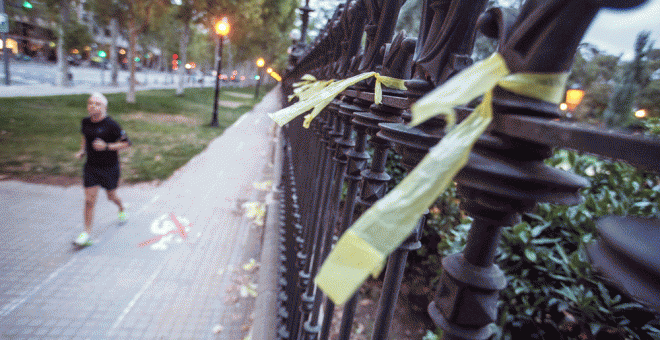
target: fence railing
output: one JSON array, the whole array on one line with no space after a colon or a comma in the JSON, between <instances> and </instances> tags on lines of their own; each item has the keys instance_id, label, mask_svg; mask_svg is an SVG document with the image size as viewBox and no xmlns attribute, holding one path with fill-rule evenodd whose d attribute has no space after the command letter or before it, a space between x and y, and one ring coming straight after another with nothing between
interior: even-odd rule
<instances>
[{"instance_id":1,"label":"fence railing","mask_svg":"<svg viewBox=\"0 0 660 340\"><path fill-rule=\"evenodd\" d=\"M592 19L601 8L630 8L645 2L640 0L595 1L527 0L518 14L499 8L486 9L487 0L424 0L418 37L414 38L393 31L403 0L349 0L337 7L333 17L312 44L294 45L290 66L283 82L286 96L293 93L293 84L307 73L321 79L342 79L368 72L405 80L406 90L384 88L381 103L374 103L375 80L371 78L346 88L312 122L310 128L303 128L301 116L283 126L281 199L279 326L277 333L279 339L328 339L335 304L312 282L339 237L359 215L385 195L390 178L385 169L388 153L395 152L402 156L402 164L411 171L445 135L446 119L433 117L414 128L406 124L411 121L411 105L473 64L471 57L477 29L498 42L497 52L510 75L549 74L560 90L564 91L561 75L570 71L575 51ZM555 102L499 83L492 91L492 122L476 142L465 167L454 177L463 210L473 219L464 251L443 259L443 274L434 300L427 309L435 324L444 330L444 339L486 339L491 337L499 291L507 285L504 275L494 262L501 229L516 223L521 213L529 212L540 202L569 205L580 202L579 190L588 185L588 180L543 164L555 148L565 148L625 161L637 167L657 171L660 167L660 141L656 138L617 131L605 131L564 120ZM408 253L420 247L420 239L425 222L422 216L408 238L389 254L372 339L387 339ZM349 339L357 300L354 295L344 306L339 339ZM457 112L459 122L475 110L459 105ZM310 10L306 5L302 10L305 24ZM374 149L372 156L367 151L367 143Z\"/></svg>"}]
</instances>

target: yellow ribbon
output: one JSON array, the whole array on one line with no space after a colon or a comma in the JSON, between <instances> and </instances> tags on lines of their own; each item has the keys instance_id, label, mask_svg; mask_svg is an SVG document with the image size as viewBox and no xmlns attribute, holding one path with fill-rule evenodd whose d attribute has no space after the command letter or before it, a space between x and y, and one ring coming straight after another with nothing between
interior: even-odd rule
<instances>
[{"instance_id":1,"label":"yellow ribbon","mask_svg":"<svg viewBox=\"0 0 660 340\"><path fill-rule=\"evenodd\" d=\"M368 72L338 81L332 80L324 81L320 81L310 75L306 75L301 78L303 81L294 84L294 94L289 97L289 101L298 96L300 101L288 107L273 113L269 113L269 117L275 121L278 125L282 126L302 114L313 108L312 112L306 115L303 125L306 129L310 126L311 122L329 103L348 87L368 78L372 77L376 78L374 93L374 102L378 104L382 103L382 85L402 90L406 90L403 80L381 75L375 72Z\"/></svg>"},{"instance_id":2,"label":"yellow ribbon","mask_svg":"<svg viewBox=\"0 0 660 340\"><path fill-rule=\"evenodd\" d=\"M564 88L563 84L567 78L567 74L518 74L510 76L503 58L497 53L488 59L473 65L421 99L411 107L414 124L418 124L438 114L444 114L451 127L455 121L454 106L463 104L483 94L482 103L464 120L449 132L397 186L365 212L340 239L321 268L314 282L337 304L342 304L357 290L369 274L378 276L388 255L413 231L422 215L435 200L451 183L453 178L467 162L473 145L492 120L492 89L498 85L514 92L558 103Z\"/></svg>"}]
</instances>

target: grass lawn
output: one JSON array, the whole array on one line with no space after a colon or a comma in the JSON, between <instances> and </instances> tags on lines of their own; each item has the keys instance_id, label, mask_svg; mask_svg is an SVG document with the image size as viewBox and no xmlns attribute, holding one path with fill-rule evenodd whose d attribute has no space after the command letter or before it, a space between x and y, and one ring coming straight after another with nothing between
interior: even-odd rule
<instances>
[{"instance_id":1,"label":"grass lawn","mask_svg":"<svg viewBox=\"0 0 660 340\"><path fill-rule=\"evenodd\" d=\"M122 126L133 143L132 147L121 152L122 180L129 183L166 179L176 170L205 148L211 140L218 136L242 115L250 110L258 101L253 100L254 87L239 88L223 87L220 94L218 110L219 129L209 127L213 106L214 88L188 88L183 96L175 96L175 90L153 90L136 92L136 104L126 104L124 93L106 95L109 101L108 114ZM75 95L40 97L0 98L0 177L5 178L17 178L30 181L35 178L53 177L80 178L84 160L77 160L73 155L78 151L81 139L80 126L81 119L87 116L86 106L87 94ZM261 88L259 101L267 92L271 87Z\"/></svg>"}]
</instances>

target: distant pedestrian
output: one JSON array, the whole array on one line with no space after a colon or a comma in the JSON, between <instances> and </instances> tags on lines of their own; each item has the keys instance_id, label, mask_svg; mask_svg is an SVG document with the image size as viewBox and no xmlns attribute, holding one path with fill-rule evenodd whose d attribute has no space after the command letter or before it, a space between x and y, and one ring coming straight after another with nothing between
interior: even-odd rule
<instances>
[{"instance_id":1,"label":"distant pedestrian","mask_svg":"<svg viewBox=\"0 0 660 340\"><path fill-rule=\"evenodd\" d=\"M132 144L119 124L107 116L107 110L108 100L103 94L96 92L91 94L87 102L87 109L89 116L82 119L81 128L82 137L80 150L75 156L80 159L87 155L86 161L83 170L83 181L85 196L84 219L84 231L73 241L80 246L93 244L90 237L95 205L99 186L103 187L106 191L108 199L115 203L119 209L118 218L120 223L125 223L127 219L127 214L121 200L116 193L120 175L120 167L118 151L128 148Z\"/></svg>"}]
</instances>

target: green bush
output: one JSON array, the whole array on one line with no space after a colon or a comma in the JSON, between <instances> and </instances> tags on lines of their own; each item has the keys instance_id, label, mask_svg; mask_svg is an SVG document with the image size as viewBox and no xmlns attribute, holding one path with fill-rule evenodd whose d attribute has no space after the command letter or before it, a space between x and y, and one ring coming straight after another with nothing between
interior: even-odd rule
<instances>
[{"instance_id":1,"label":"green bush","mask_svg":"<svg viewBox=\"0 0 660 340\"><path fill-rule=\"evenodd\" d=\"M534 213L524 215L520 224L504 229L497 262L506 275L509 284L501 293L498 315L500 329L497 338L505 339L660 339L660 324L656 315L641 305L625 297L616 289L607 285L596 276L586 258L585 246L596 237L595 219L607 215L631 215L660 218L660 176L638 170L623 163L603 161L591 156L580 156L573 152L560 150L546 163L589 178L591 186L583 190L584 202L575 206L540 204ZM444 256L461 251L465 243L470 223L455 224L466 220L457 210L456 199L450 191L440 198L436 207L439 213L430 215L428 233L440 230L441 237L437 245L439 255ZM426 249L421 249L419 253L427 257L423 261L432 262L439 267L439 257L431 255L430 244L425 242ZM447 225L453 228L442 232L442 227Z\"/></svg>"}]
</instances>

